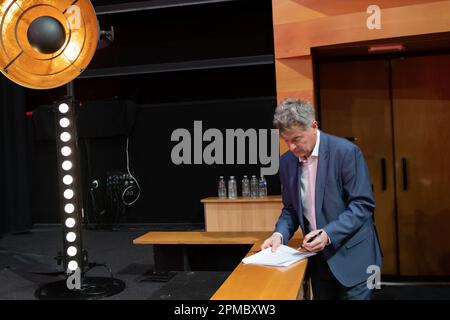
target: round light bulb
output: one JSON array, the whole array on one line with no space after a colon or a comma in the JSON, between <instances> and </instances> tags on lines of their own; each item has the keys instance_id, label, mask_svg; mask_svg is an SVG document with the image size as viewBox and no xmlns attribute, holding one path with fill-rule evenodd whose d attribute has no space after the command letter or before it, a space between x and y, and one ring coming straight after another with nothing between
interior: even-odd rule
<instances>
[{"instance_id":1,"label":"round light bulb","mask_svg":"<svg viewBox=\"0 0 450 320\"><path fill-rule=\"evenodd\" d=\"M70 147L65 146L65 148L64 146L61 150L61 153L62 155L67 157L67 156L71 155L72 151Z\"/></svg>"},{"instance_id":2,"label":"round light bulb","mask_svg":"<svg viewBox=\"0 0 450 320\"><path fill-rule=\"evenodd\" d=\"M70 124L70 120L67 118L62 118L59 123L62 128L67 128Z\"/></svg>"},{"instance_id":3,"label":"round light bulb","mask_svg":"<svg viewBox=\"0 0 450 320\"><path fill-rule=\"evenodd\" d=\"M72 167L72 162L67 160L68 161L64 161L62 164L62 168L66 171L70 170Z\"/></svg>"},{"instance_id":4,"label":"round light bulb","mask_svg":"<svg viewBox=\"0 0 450 320\"><path fill-rule=\"evenodd\" d=\"M76 255L77 253L77 248L73 246L70 246L67 250L67 254L72 257Z\"/></svg>"},{"instance_id":5,"label":"round light bulb","mask_svg":"<svg viewBox=\"0 0 450 320\"><path fill-rule=\"evenodd\" d=\"M78 269L78 263L75 261L73 260L69 262L68 265L68 269L72 271L74 271Z\"/></svg>"},{"instance_id":6,"label":"round light bulb","mask_svg":"<svg viewBox=\"0 0 450 320\"><path fill-rule=\"evenodd\" d=\"M64 208L65 212L69 214L73 213L75 208L73 204L69 203L70 204L66 204Z\"/></svg>"},{"instance_id":7,"label":"round light bulb","mask_svg":"<svg viewBox=\"0 0 450 320\"><path fill-rule=\"evenodd\" d=\"M69 242L74 242L76 239L76 234L73 232L69 232L68 234L67 232L66 239Z\"/></svg>"},{"instance_id":8,"label":"round light bulb","mask_svg":"<svg viewBox=\"0 0 450 320\"><path fill-rule=\"evenodd\" d=\"M71 218L67 218L69 219L66 219L65 223L66 227L71 228L73 228L75 225L75 219Z\"/></svg>"},{"instance_id":9,"label":"round light bulb","mask_svg":"<svg viewBox=\"0 0 450 320\"><path fill-rule=\"evenodd\" d=\"M69 200L73 198L74 194L73 190L72 189L68 189L64 191L64 198Z\"/></svg>"},{"instance_id":10,"label":"round light bulb","mask_svg":"<svg viewBox=\"0 0 450 320\"><path fill-rule=\"evenodd\" d=\"M65 175L63 178L63 182L65 185L69 185L73 183L73 177L70 175Z\"/></svg>"},{"instance_id":11,"label":"round light bulb","mask_svg":"<svg viewBox=\"0 0 450 320\"><path fill-rule=\"evenodd\" d=\"M65 112L66 114L69 110L69 106L65 103L63 103L59 105L59 111L64 114Z\"/></svg>"},{"instance_id":12,"label":"round light bulb","mask_svg":"<svg viewBox=\"0 0 450 320\"><path fill-rule=\"evenodd\" d=\"M61 133L60 137L61 141L66 142L67 142L71 139L71 135L67 132L62 132L64 133Z\"/></svg>"}]
</instances>

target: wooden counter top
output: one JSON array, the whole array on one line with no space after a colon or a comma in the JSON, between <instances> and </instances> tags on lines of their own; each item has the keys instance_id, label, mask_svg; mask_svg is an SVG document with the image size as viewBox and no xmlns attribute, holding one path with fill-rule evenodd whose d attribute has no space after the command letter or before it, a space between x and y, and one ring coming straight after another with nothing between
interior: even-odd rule
<instances>
[{"instance_id":1,"label":"wooden counter top","mask_svg":"<svg viewBox=\"0 0 450 320\"><path fill-rule=\"evenodd\" d=\"M215 293L210 300L295 300L303 297L303 284L307 263L307 259L286 267L275 267L251 265L240 263L232 273ZM260 250L262 240L256 242L247 255L251 255ZM294 238L288 243L292 247L297 248L302 241L298 238Z\"/></svg>"}]
</instances>

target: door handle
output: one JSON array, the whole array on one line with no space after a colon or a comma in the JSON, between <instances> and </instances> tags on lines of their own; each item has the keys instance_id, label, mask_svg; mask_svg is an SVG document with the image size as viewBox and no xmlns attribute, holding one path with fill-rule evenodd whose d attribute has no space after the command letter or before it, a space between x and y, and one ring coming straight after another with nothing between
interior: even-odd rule
<instances>
[{"instance_id":1,"label":"door handle","mask_svg":"<svg viewBox=\"0 0 450 320\"><path fill-rule=\"evenodd\" d=\"M406 158L402 158L402 162L403 180L403 190L406 191L408 190L408 184L407 167L407 162Z\"/></svg>"},{"instance_id":2,"label":"door handle","mask_svg":"<svg viewBox=\"0 0 450 320\"><path fill-rule=\"evenodd\" d=\"M382 177L381 175L382 180L381 185L382 183L382 191L385 191L387 188L387 184L386 167L386 160L387 159L383 158L381 160L381 171Z\"/></svg>"}]
</instances>

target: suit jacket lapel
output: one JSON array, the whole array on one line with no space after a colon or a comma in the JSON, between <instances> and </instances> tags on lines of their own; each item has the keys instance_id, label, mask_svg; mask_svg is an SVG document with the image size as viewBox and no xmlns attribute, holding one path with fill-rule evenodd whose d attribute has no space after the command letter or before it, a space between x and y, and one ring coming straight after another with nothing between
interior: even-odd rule
<instances>
[{"instance_id":1,"label":"suit jacket lapel","mask_svg":"<svg viewBox=\"0 0 450 320\"><path fill-rule=\"evenodd\" d=\"M315 200L316 202L315 209L317 225L317 228L319 228L323 225L322 216L320 213L322 209L325 188L329 158L328 139L327 135L321 130L320 140L319 153L317 173L316 179Z\"/></svg>"}]
</instances>

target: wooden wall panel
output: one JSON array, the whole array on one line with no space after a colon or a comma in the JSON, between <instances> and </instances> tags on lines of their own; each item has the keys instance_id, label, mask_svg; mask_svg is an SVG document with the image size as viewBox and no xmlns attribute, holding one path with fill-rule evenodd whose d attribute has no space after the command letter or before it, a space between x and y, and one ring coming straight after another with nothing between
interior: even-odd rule
<instances>
[{"instance_id":1,"label":"wooden wall panel","mask_svg":"<svg viewBox=\"0 0 450 320\"><path fill-rule=\"evenodd\" d=\"M277 90L282 91L313 90L312 81L313 80L311 59L309 57L303 58L285 59L277 59L276 64L277 76L280 76L280 78L277 82Z\"/></svg>"},{"instance_id":2,"label":"wooden wall panel","mask_svg":"<svg viewBox=\"0 0 450 320\"><path fill-rule=\"evenodd\" d=\"M383 9L435 2L437 0L379 0L375 1L371 0L338 0L340 1L332 0L273 0L273 20L275 25L299 21L305 21L323 17L341 15L358 12L365 12L368 6L374 3Z\"/></svg>"},{"instance_id":3,"label":"wooden wall panel","mask_svg":"<svg viewBox=\"0 0 450 320\"><path fill-rule=\"evenodd\" d=\"M327 45L397 37L433 33L445 32L450 30L450 1L443 1L439 2L414 5L395 8L381 9L381 30L371 30L367 28L366 21L369 16L365 11L310 20L287 23L274 26L276 58L283 58L309 55L311 47L323 46Z\"/></svg>"},{"instance_id":4,"label":"wooden wall panel","mask_svg":"<svg viewBox=\"0 0 450 320\"><path fill-rule=\"evenodd\" d=\"M450 1L410 0L352 0L273 0L273 14L275 49L277 93L278 102L287 97L297 97L312 101L313 94L312 61L309 48L327 45L422 34L444 32L450 31ZM370 4L377 4L381 9L381 30L369 30L366 26L366 20L370 16L366 11Z\"/></svg>"},{"instance_id":5,"label":"wooden wall panel","mask_svg":"<svg viewBox=\"0 0 450 320\"><path fill-rule=\"evenodd\" d=\"M309 8L298 1L286 0L273 0L273 21L274 25L278 25L286 23L294 22L299 21L305 21L319 18L328 16L324 14L317 11Z\"/></svg>"},{"instance_id":6,"label":"wooden wall panel","mask_svg":"<svg viewBox=\"0 0 450 320\"><path fill-rule=\"evenodd\" d=\"M303 57L282 59L278 59L275 61L276 67L277 89L277 100L281 101L286 98L299 98L307 100L313 103L313 75L311 59L308 55L307 57ZM280 152L283 153L289 149L281 138L280 140Z\"/></svg>"}]
</instances>

